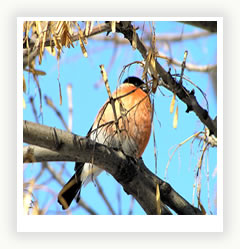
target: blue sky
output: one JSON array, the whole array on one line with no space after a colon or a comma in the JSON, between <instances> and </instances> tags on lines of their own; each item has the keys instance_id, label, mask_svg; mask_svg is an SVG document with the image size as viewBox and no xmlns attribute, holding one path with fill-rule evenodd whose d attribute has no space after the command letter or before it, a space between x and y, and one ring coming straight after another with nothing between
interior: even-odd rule
<instances>
[{"instance_id":1,"label":"blue sky","mask_svg":"<svg viewBox=\"0 0 240 249\"><path fill-rule=\"evenodd\" d=\"M51 98L57 108L62 114L66 122L68 122L68 108L67 85L72 84L73 116L73 125L72 132L82 136L86 135L94 120L98 111L106 100L108 96L101 78L99 65L103 63L107 71L111 90L115 90L118 84L118 78L124 66L136 60L142 60L140 53L132 49L129 44L116 47L110 42L96 41L89 38L87 48L88 58L83 57L79 44L74 42L75 48L64 49L60 60L59 67L56 58L45 52L41 66L36 63L36 69L46 71L46 76L39 76L39 82L41 87L43 108L42 115L39 119L42 124L64 129L62 123L53 111L45 103L44 96ZM167 163L173 148L196 132L203 130L203 125L193 112L186 114L186 105L177 99L179 111L178 127L173 129L173 115L169 111L172 95L167 89L159 88L154 97L155 108L154 125L157 148L157 175L168 182L175 190L192 204L193 198L193 188L198 161L203 148L199 144L199 140L189 141L178 149L172 159L167 172L167 178L164 178ZM216 64L217 46L217 38L215 34L206 37L178 42L173 42L169 44L173 58L182 61L185 50L188 50L187 62L198 65ZM216 214L216 209L214 205L216 190L217 177L215 173L217 165L217 148L210 148L205 157L203 163L201 185L201 201L208 214L210 213ZM104 172L98 178L103 190L116 213L127 214L131 203L131 197L126 194L118 183L108 174ZM217 114L216 98L211 83L211 79L207 73L190 72L186 70L185 75L205 92L208 101L210 117L214 118ZM40 97L35 83L30 75L25 71L24 75L27 86L27 92L24 96L27 108L23 110L24 120L36 121L29 102L30 95L34 98L35 107L40 115ZM90 183L81 192L82 199L99 214L111 214L100 196L94 183ZM156 22L156 35L189 33L200 31L200 29L177 22ZM42 190L36 190L35 194L41 208L49 201L53 201L46 214L64 214L55 200L51 200L52 196ZM143 155L143 160L150 170L155 172L154 145L152 136ZM57 182L49 181L50 174L45 170L37 184L45 185L53 190L56 194L60 191L61 187ZM41 169L41 164L25 164L24 181L28 180L39 173ZM134 65L124 74L122 81L128 76L134 75L141 77L142 69ZM64 163L68 173L62 176L66 182L74 170L74 163ZM156 47L162 52L169 55L168 45L159 42ZM202 106L206 107L205 101L201 93L195 88L197 100ZM133 214L145 214L140 206L134 201ZM83 208L76 209L73 202L73 214L88 214ZM50 163L51 167L58 172L61 170L63 163ZM58 75L62 94L62 105L60 105ZM158 61L168 71L168 64L162 59ZM191 91L194 87L190 83L184 82L186 88ZM208 194L209 195L211 210L208 209ZM136 26L141 27L142 23L135 22ZM121 201L121 208L119 208L119 192ZM145 29L148 29L148 22L145 22ZM175 67L179 74L181 68ZM197 202L195 196L194 200L195 206ZM137 33L141 36L141 30ZM101 37L106 36L102 33ZM209 180L206 179L209 174Z\"/></svg>"}]
</instances>

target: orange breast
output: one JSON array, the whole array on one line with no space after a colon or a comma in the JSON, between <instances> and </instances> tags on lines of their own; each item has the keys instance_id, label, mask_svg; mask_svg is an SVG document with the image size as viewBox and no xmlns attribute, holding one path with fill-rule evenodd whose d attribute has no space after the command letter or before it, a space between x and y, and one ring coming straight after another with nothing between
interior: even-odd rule
<instances>
[{"instance_id":1,"label":"orange breast","mask_svg":"<svg viewBox=\"0 0 240 249\"><path fill-rule=\"evenodd\" d=\"M115 105L115 110L117 122L117 126L112 105L107 101L99 112L94 123L92 130L91 138L96 140L98 142L117 148L122 149L124 153L131 156L140 157L144 151L148 143L151 134L152 112L152 107L150 99L146 93L139 88L136 88L134 85L125 83L118 88L112 95Z\"/></svg>"}]
</instances>

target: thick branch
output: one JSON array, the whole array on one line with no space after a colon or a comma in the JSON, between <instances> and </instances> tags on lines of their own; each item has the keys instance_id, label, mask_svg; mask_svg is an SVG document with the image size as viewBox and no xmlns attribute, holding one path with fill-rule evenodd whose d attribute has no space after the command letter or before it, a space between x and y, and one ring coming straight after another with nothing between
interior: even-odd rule
<instances>
[{"instance_id":1,"label":"thick branch","mask_svg":"<svg viewBox=\"0 0 240 249\"><path fill-rule=\"evenodd\" d=\"M62 155L59 153L55 151L41 147L33 145L29 145L31 146L25 146L23 149L23 161L24 163L31 162L44 162L44 161L48 162L55 161L71 161L71 156L66 155Z\"/></svg>"},{"instance_id":2,"label":"thick branch","mask_svg":"<svg viewBox=\"0 0 240 249\"><path fill-rule=\"evenodd\" d=\"M194 111L204 125L206 125L210 131L210 134L214 134L217 138L217 128L216 124L211 118L206 110L200 106L196 99L194 90L191 91L191 92L186 89L183 85L178 83L171 75L168 71L167 73L164 68L159 64L157 60L156 61L156 68L157 72L164 82L169 88L166 89L170 90L169 89L181 99L187 106L186 112ZM133 27L130 22L120 22L117 26L117 31L123 34L126 39L128 39L131 44L132 44L133 34ZM147 59L147 54L148 56L147 50L145 46L139 38L137 34L136 33L137 39L137 48L141 54L144 59Z\"/></svg>"},{"instance_id":3,"label":"thick branch","mask_svg":"<svg viewBox=\"0 0 240 249\"><path fill-rule=\"evenodd\" d=\"M188 24L194 26L207 30L210 32L212 32L216 33L217 31L217 21L182 21L182 23Z\"/></svg>"},{"instance_id":4,"label":"thick branch","mask_svg":"<svg viewBox=\"0 0 240 249\"><path fill-rule=\"evenodd\" d=\"M57 159L61 160L65 158L69 161L91 162L94 155L94 164L110 173L123 187L127 193L133 195L148 215L149 214L157 214L156 197L156 185L159 184L160 188L161 201L167 205L179 214L202 214L200 210L194 207L190 204L182 197L172 189L170 185L163 181L148 170L141 159L136 162L133 158L128 157L120 151L117 151L104 145L96 143L86 138L81 137L74 134L50 127L26 121L23 122L23 134L24 142L51 150L58 153L56 160ZM169 213L164 204L162 206L162 214Z\"/></svg>"}]
</instances>

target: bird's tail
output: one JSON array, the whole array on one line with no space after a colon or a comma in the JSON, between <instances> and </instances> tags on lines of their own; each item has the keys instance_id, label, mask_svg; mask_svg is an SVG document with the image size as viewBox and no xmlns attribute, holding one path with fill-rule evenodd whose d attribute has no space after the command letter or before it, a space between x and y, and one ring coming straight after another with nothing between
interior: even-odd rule
<instances>
[{"instance_id":1,"label":"bird's tail","mask_svg":"<svg viewBox=\"0 0 240 249\"><path fill-rule=\"evenodd\" d=\"M61 191L59 192L58 197L58 202L62 205L62 209L64 209L64 210L68 208L73 200L76 196L76 195L80 196L80 194L82 183L75 174L70 178L70 179L63 187Z\"/></svg>"}]
</instances>

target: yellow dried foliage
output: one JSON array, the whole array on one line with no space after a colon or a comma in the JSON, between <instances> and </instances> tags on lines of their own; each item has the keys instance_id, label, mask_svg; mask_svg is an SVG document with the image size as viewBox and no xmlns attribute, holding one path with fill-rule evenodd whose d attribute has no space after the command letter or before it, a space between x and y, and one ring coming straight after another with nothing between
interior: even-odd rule
<instances>
[{"instance_id":1,"label":"yellow dried foliage","mask_svg":"<svg viewBox=\"0 0 240 249\"><path fill-rule=\"evenodd\" d=\"M79 34L79 41L82 52L85 58L89 57L88 56L86 49L80 36Z\"/></svg>"},{"instance_id":2,"label":"yellow dried foliage","mask_svg":"<svg viewBox=\"0 0 240 249\"><path fill-rule=\"evenodd\" d=\"M47 105L51 106L50 107L55 109L55 105L53 103L51 99L46 96L45 97L45 98Z\"/></svg>"},{"instance_id":3,"label":"yellow dried foliage","mask_svg":"<svg viewBox=\"0 0 240 249\"><path fill-rule=\"evenodd\" d=\"M105 70L104 65L100 65L101 72L103 79L104 82L107 90L107 92L109 96L110 99L111 97L111 93L109 85L108 80L107 74Z\"/></svg>"},{"instance_id":4,"label":"yellow dried foliage","mask_svg":"<svg viewBox=\"0 0 240 249\"><path fill-rule=\"evenodd\" d=\"M73 31L73 26L74 28L76 22L66 21L34 21L30 22L24 22L23 27L23 32L25 32L25 36L23 40L25 42L26 40L26 45L27 49L29 45L28 42L28 37L31 29L32 33L37 35L37 40L35 44L35 46L39 46L39 63L41 63L44 51L46 47L45 42L46 44L46 41L50 42L50 46L48 45L48 49L47 49L50 54L55 56L56 54L54 48L55 45L58 50L61 50L62 46L65 46L69 48L70 46L74 47L72 39Z\"/></svg>"},{"instance_id":5,"label":"yellow dried foliage","mask_svg":"<svg viewBox=\"0 0 240 249\"><path fill-rule=\"evenodd\" d=\"M161 215L161 204L160 193L159 184L157 184L156 187L156 200L157 214L160 215Z\"/></svg>"},{"instance_id":6,"label":"yellow dried foliage","mask_svg":"<svg viewBox=\"0 0 240 249\"><path fill-rule=\"evenodd\" d=\"M46 75L46 72L32 68L28 68L30 69L25 69L25 71L29 72L36 76L42 76Z\"/></svg>"},{"instance_id":7,"label":"yellow dried foliage","mask_svg":"<svg viewBox=\"0 0 240 249\"><path fill-rule=\"evenodd\" d=\"M35 181L33 180L31 180L28 185L28 188L26 193L24 193L23 200L24 214L27 215L29 214L29 210L31 207L32 198L32 194L34 186Z\"/></svg>"},{"instance_id":8,"label":"yellow dried foliage","mask_svg":"<svg viewBox=\"0 0 240 249\"><path fill-rule=\"evenodd\" d=\"M111 27L112 33L115 33L116 31L116 21L111 21Z\"/></svg>"},{"instance_id":9,"label":"yellow dried foliage","mask_svg":"<svg viewBox=\"0 0 240 249\"><path fill-rule=\"evenodd\" d=\"M204 207L200 201L201 200L198 200L198 204L204 216L205 214L206 216L206 211Z\"/></svg>"},{"instance_id":10,"label":"yellow dried foliage","mask_svg":"<svg viewBox=\"0 0 240 249\"><path fill-rule=\"evenodd\" d=\"M151 75L153 79L152 90L153 93L155 93L158 85L158 76L156 68L156 62L155 57L151 48L148 50L148 54L147 57L145 61L145 64L143 73L142 78L144 79L146 76L149 69L151 74Z\"/></svg>"},{"instance_id":11,"label":"yellow dried foliage","mask_svg":"<svg viewBox=\"0 0 240 249\"><path fill-rule=\"evenodd\" d=\"M54 47L45 47L45 48L50 55L55 56L56 56L56 52Z\"/></svg>"},{"instance_id":12,"label":"yellow dried foliage","mask_svg":"<svg viewBox=\"0 0 240 249\"><path fill-rule=\"evenodd\" d=\"M85 24L86 22L85 30L84 34L85 32L85 36L87 36L91 33L93 26L94 22L92 21L86 21Z\"/></svg>"},{"instance_id":13,"label":"yellow dried foliage","mask_svg":"<svg viewBox=\"0 0 240 249\"><path fill-rule=\"evenodd\" d=\"M173 128L176 129L177 128L178 120L178 107L177 105L176 109L173 120Z\"/></svg>"},{"instance_id":14,"label":"yellow dried foliage","mask_svg":"<svg viewBox=\"0 0 240 249\"><path fill-rule=\"evenodd\" d=\"M26 84L24 76L23 77L23 92L27 93L26 92Z\"/></svg>"},{"instance_id":15,"label":"yellow dried foliage","mask_svg":"<svg viewBox=\"0 0 240 249\"><path fill-rule=\"evenodd\" d=\"M136 30L137 29L133 28L133 32L132 45L133 50L135 50L137 47L137 37Z\"/></svg>"}]
</instances>

